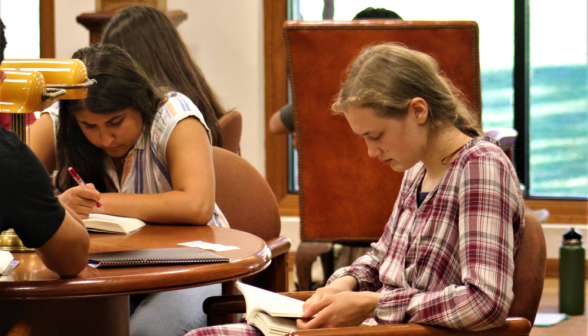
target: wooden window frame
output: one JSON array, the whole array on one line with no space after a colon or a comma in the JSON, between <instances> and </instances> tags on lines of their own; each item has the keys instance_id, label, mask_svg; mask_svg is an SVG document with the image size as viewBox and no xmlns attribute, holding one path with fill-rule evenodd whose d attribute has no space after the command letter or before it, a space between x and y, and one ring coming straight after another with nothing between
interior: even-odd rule
<instances>
[{"instance_id":1,"label":"wooden window frame","mask_svg":"<svg viewBox=\"0 0 588 336\"><path fill-rule=\"evenodd\" d=\"M55 58L55 21L54 0L40 0L40 58Z\"/></svg>"},{"instance_id":2,"label":"wooden window frame","mask_svg":"<svg viewBox=\"0 0 588 336\"><path fill-rule=\"evenodd\" d=\"M287 0L264 0L263 6L264 14L264 55L265 77L265 126L266 178L277 198L282 216L299 216L299 199L297 194L288 194L288 144L287 135L280 135L272 134L269 130L269 120L272 115L288 102L287 71L287 55L283 31L283 25L287 18Z\"/></svg>"},{"instance_id":3,"label":"wooden window frame","mask_svg":"<svg viewBox=\"0 0 588 336\"><path fill-rule=\"evenodd\" d=\"M270 132L268 126L271 115L287 103L287 55L283 32L283 24L287 19L287 0L264 0L264 42L265 86L265 124L266 136L265 140L266 158L266 178L277 198L282 216L299 216L299 198L297 194L288 194L288 147L286 135L275 135ZM528 207L532 209L546 209L550 211L549 223L576 224L588 224L588 200L569 200L541 199L533 198L525 201Z\"/></svg>"}]
</instances>

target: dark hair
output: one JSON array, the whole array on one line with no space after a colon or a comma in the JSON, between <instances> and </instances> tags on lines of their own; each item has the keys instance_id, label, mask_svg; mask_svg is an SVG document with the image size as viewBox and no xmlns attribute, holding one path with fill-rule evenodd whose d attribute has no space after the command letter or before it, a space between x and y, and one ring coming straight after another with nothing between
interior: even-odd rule
<instances>
[{"instance_id":1,"label":"dark hair","mask_svg":"<svg viewBox=\"0 0 588 336\"><path fill-rule=\"evenodd\" d=\"M4 33L5 26L0 18L0 62L1 63L2 63L4 59L4 53L7 43L5 36L5 31Z\"/></svg>"},{"instance_id":2,"label":"dark hair","mask_svg":"<svg viewBox=\"0 0 588 336\"><path fill-rule=\"evenodd\" d=\"M67 172L68 167L74 167L80 176L87 181L92 181L100 192L111 192L116 190L112 181L105 172L104 161L107 155L103 150L91 144L82 131L75 118L76 113L85 110L99 114L108 114L132 107L140 113L143 119L143 132L148 134L154 117L164 98L154 86L139 65L123 50L117 46L105 44L96 44L79 50L73 54L72 58L82 60L86 65L89 78L94 79L98 82L89 88L87 98L82 100L61 100L59 107L59 125L56 137L56 143L58 174L56 180L57 188L62 192L77 185Z\"/></svg>"},{"instance_id":3,"label":"dark hair","mask_svg":"<svg viewBox=\"0 0 588 336\"><path fill-rule=\"evenodd\" d=\"M111 20L104 31L102 42L117 45L129 53L143 68L153 81L156 86L171 88L184 94L191 99L202 113L206 123L211 131L212 142L214 146L222 146L222 137L218 123L218 119L225 114L225 110L220 106L212 90L207 83L200 69L190 57L188 50L174 25L165 14L154 8L142 5L127 7Z\"/></svg>"},{"instance_id":4,"label":"dark hair","mask_svg":"<svg viewBox=\"0 0 588 336\"><path fill-rule=\"evenodd\" d=\"M356 14L353 20L362 19L398 19L403 20L396 12L383 8L377 8L369 7Z\"/></svg>"}]
</instances>

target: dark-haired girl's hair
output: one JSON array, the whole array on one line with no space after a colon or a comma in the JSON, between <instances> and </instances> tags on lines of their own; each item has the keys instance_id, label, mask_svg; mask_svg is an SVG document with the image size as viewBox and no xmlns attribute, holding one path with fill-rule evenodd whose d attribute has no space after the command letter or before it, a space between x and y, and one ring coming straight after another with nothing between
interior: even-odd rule
<instances>
[{"instance_id":1,"label":"dark-haired girl's hair","mask_svg":"<svg viewBox=\"0 0 588 336\"><path fill-rule=\"evenodd\" d=\"M84 110L99 114L109 114L131 107L141 114L143 121L143 132L148 135L154 117L164 98L137 63L123 50L117 46L105 44L96 44L92 46L81 49L74 53L72 58L82 60L86 65L89 78L94 79L98 82L89 88L87 98L82 100L61 100L59 107L59 125L56 137L56 145L58 173L56 179L56 186L62 192L77 185L67 172L68 167L74 167L80 176L87 181L91 181L100 192L111 192L116 191L115 185L106 173L105 166L106 152L90 143L83 133L75 117L76 113Z\"/></svg>"},{"instance_id":2,"label":"dark-haired girl's hair","mask_svg":"<svg viewBox=\"0 0 588 336\"><path fill-rule=\"evenodd\" d=\"M169 88L182 93L192 100L204 116L205 121L211 132L213 146L222 146L222 137L218 123L218 119L226 113L217 100L200 69L191 58L188 51L177 30L169 18L162 12L154 8L142 5L127 7L111 20L104 31L102 42L116 45L124 49L140 64L156 86Z\"/></svg>"}]
</instances>

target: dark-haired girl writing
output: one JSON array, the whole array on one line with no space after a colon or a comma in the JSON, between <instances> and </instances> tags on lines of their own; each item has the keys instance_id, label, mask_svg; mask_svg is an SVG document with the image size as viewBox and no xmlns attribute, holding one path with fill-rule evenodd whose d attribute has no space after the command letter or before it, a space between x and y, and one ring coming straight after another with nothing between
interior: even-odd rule
<instances>
[{"instance_id":1,"label":"dark-haired girl writing","mask_svg":"<svg viewBox=\"0 0 588 336\"><path fill-rule=\"evenodd\" d=\"M97 84L89 88L87 99L63 101L44 111L31 130L31 147L50 172L57 170L56 184L61 194L59 198L84 219L91 213L96 211L96 200L101 202L107 214L138 218L150 223L206 225L228 227L228 223L214 201L214 174L212 162L210 132L199 109L185 96L176 92L160 93L140 67L125 51L113 45L98 45L78 50L72 57L83 60L88 70L88 77L96 80ZM180 335L194 327L204 325L206 319L202 311L202 302L207 296L220 294L220 285L152 294L140 302L131 301L139 306L131 318L131 334L153 334ZM67 171L68 167L74 167L81 177L88 182L89 189L79 188Z\"/></svg>"}]
</instances>

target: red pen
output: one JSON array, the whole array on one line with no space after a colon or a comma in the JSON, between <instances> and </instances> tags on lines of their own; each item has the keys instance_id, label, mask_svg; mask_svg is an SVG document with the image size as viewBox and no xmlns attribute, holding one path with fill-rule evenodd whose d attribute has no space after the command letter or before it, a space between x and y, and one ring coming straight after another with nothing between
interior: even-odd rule
<instances>
[{"instance_id":1,"label":"red pen","mask_svg":"<svg viewBox=\"0 0 588 336\"><path fill-rule=\"evenodd\" d=\"M69 167L68 170L68 171L72 176L74 179L78 184L80 186L85 189L87 189L87 187L85 183L77 173L73 167ZM96 202L96 204L97 208L103 212L104 212L104 208L102 206L100 202Z\"/></svg>"}]
</instances>

